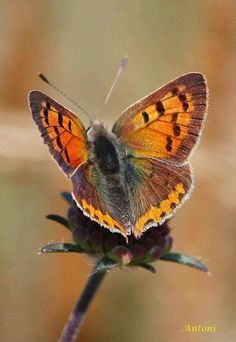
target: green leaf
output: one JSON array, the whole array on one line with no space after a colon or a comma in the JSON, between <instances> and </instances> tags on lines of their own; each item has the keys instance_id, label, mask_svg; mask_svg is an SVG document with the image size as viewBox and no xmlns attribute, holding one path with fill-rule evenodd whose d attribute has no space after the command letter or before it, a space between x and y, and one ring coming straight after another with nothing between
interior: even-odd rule
<instances>
[{"instance_id":1,"label":"green leaf","mask_svg":"<svg viewBox=\"0 0 236 342\"><path fill-rule=\"evenodd\" d=\"M39 252L40 254L47 253L66 253L70 252L83 253L84 251L79 245L67 243L51 243L53 244L49 244L41 248Z\"/></svg>"},{"instance_id":2,"label":"green leaf","mask_svg":"<svg viewBox=\"0 0 236 342\"><path fill-rule=\"evenodd\" d=\"M169 261L178 263L192 267L204 272L208 272L208 270L205 265L195 258L179 253L169 253L167 254L162 256L160 259L161 260Z\"/></svg>"},{"instance_id":3,"label":"green leaf","mask_svg":"<svg viewBox=\"0 0 236 342\"><path fill-rule=\"evenodd\" d=\"M50 214L45 217L48 219L59 223L68 229L71 230L71 229L68 223L67 219L59 215L54 214Z\"/></svg>"},{"instance_id":4,"label":"green leaf","mask_svg":"<svg viewBox=\"0 0 236 342\"><path fill-rule=\"evenodd\" d=\"M152 265L148 264L140 264L136 265L147 270L153 273L156 273L156 270Z\"/></svg>"}]
</instances>

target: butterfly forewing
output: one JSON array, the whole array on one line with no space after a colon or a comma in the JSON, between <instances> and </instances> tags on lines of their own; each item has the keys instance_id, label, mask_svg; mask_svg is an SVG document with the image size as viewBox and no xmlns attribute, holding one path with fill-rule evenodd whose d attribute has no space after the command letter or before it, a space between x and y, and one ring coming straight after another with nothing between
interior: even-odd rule
<instances>
[{"instance_id":1,"label":"butterfly forewing","mask_svg":"<svg viewBox=\"0 0 236 342\"><path fill-rule=\"evenodd\" d=\"M33 118L38 127L45 142L48 146L51 153L57 162L60 168L69 176L82 164L87 160L87 155L88 151L86 133L85 129L79 118L63 106L40 91L32 91L29 95L29 103Z\"/></svg>"},{"instance_id":2,"label":"butterfly forewing","mask_svg":"<svg viewBox=\"0 0 236 342\"><path fill-rule=\"evenodd\" d=\"M186 161L197 142L205 117L207 102L207 90L206 81L203 75L199 73L189 73L178 78L164 86L130 107L122 114L113 127L113 132L118 135L121 141L127 145L127 149L136 156L150 157L173 161L180 164Z\"/></svg>"}]
</instances>

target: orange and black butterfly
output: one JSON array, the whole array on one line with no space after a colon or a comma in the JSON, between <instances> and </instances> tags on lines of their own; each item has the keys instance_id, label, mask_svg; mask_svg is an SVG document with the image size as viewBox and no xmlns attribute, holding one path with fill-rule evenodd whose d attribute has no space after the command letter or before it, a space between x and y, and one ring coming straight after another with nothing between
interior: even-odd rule
<instances>
[{"instance_id":1,"label":"orange and black butterfly","mask_svg":"<svg viewBox=\"0 0 236 342\"><path fill-rule=\"evenodd\" d=\"M206 114L208 95L206 80L201 73L188 73L174 80L127 108L115 123L111 131L107 130L102 123L95 121L86 129L78 117L62 105L40 91L32 91L29 95L29 104L33 118L39 129L43 138L58 165L71 180L73 187L73 196L78 206L93 220L114 232L118 232L126 237L132 233L137 239L150 227L159 225L172 215L177 208L188 198L193 188L193 178L189 158L199 141Z\"/></svg>"}]
</instances>

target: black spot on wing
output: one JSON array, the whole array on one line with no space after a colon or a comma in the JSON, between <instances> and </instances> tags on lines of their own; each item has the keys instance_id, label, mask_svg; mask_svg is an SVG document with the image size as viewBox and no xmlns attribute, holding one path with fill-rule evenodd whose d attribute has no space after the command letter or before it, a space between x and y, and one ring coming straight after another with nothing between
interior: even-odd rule
<instances>
[{"instance_id":1,"label":"black spot on wing","mask_svg":"<svg viewBox=\"0 0 236 342\"><path fill-rule=\"evenodd\" d=\"M187 111L189 107L188 101L186 95L184 94L179 94L179 96L178 96L180 101L182 102L184 111Z\"/></svg>"},{"instance_id":2,"label":"black spot on wing","mask_svg":"<svg viewBox=\"0 0 236 342\"><path fill-rule=\"evenodd\" d=\"M71 131L72 125L71 121L69 119L68 127L69 131Z\"/></svg>"},{"instance_id":3,"label":"black spot on wing","mask_svg":"<svg viewBox=\"0 0 236 342\"><path fill-rule=\"evenodd\" d=\"M172 90L172 94L173 96L177 95L178 91L178 87L174 87Z\"/></svg>"},{"instance_id":4,"label":"black spot on wing","mask_svg":"<svg viewBox=\"0 0 236 342\"><path fill-rule=\"evenodd\" d=\"M173 131L175 136L179 136L181 132L181 130L180 126L176 124L175 126L174 124Z\"/></svg>"},{"instance_id":5,"label":"black spot on wing","mask_svg":"<svg viewBox=\"0 0 236 342\"><path fill-rule=\"evenodd\" d=\"M178 118L178 113L173 113L171 120L172 122L176 122Z\"/></svg>"},{"instance_id":6,"label":"black spot on wing","mask_svg":"<svg viewBox=\"0 0 236 342\"><path fill-rule=\"evenodd\" d=\"M187 111L189 107L189 105L187 101L186 100L183 104L183 107L184 111Z\"/></svg>"},{"instance_id":7,"label":"black spot on wing","mask_svg":"<svg viewBox=\"0 0 236 342\"><path fill-rule=\"evenodd\" d=\"M161 218L164 218L167 214L164 210L160 215Z\"/></svg>"},{"instance_id":8,"label":"black spot on wing","mask_svg":"<svg viewBox=\"0 0 236 342\"><path fill-rule=\"evenodd\" d=\"M57 127L55 126L54 125L54 130L57 135L59 135L59 131Z\"/></svg>"},{"instance_id":9,"label":"black spot on wing","mask_svg":"<svg viewBox=\"0 0 236 342\"><path fill-rule=\"evenodd\" d=\"M48 109L44 108L43 113L44 115L45 123L49 126Z\"/></svg>"},{"instance_id":10,"label":"black spot on wing","mask_svg":"<svg viewBox=\"0 0 236 342\"><path fill-rule=\"evenodd\" d=\"M180 101L183 102L187 100L186 95L184 94L180 94L179 97Z\"/></svg>"},{"instance_id":11,"label":"black spot on wing","mask_svg":"<svg viewBox=\"0 0 236 342\"><path fill-rule=\"evenodd\" d=\"M59 126L63 127L63 117L61 113L59 111L58 114L58 120Z\"/></svg>"},{"instance_id":12,"label":"black spot on wing","mask_svg":"<svg viewBox=\"0 0 236 342\"><path fill-rule=\"evenodd\" d=\"M65 151L64 149L65 153L66 159L69 164L70 162L70 160L67 149L65 147Z\"/></svg>"},{"instance_id":13,"label":"black spot on wing","mask_svg":"<svg viewBox=\"0 0 236 342\"><path fill-rule=\"evenodd\" d=\"M95 214L94 214L93 218L97 220L98 221L99 221L99 217Z\"/></svg>"},{"instance_id":14,"label":"black spot on wing","mask_svg":"<svg viewBox=\"0 0 236 342\"><path fill-rule=\"evenodd\" d=\"M169 152L171 152L172 148L172 144L173 142L171 137L169 136L167 136L166 150Z\"/></svg>"},{"instance_id":15,"label":"black spot on wing","mask_svg":"<svg viewBox=\"0 0 236 342\"><path fill-rule=\"evenodd\" d=\"M153 219L149 219L145 222L145 226L151 224L153 224L155 221Z\"/></svg>"},{"instance_id":16,"label":"black spot on wing","mask_svg":"<svg viewBox=\"0 0 236 342\"><path fill-rule=\"evenodd\" d=\"M57 144L59 148L60 149L64 148L63 147L59 136L57 136L56 141Z\"/></svg>"},{"instance_id":17,"label":"black spot on wing","mask_svg":"<svg viewBox=\"0 0 236 342\"><path fill-rule=\"evenodd\" d=\"M116 225L115 224L113 228L118 229L120 232L120 228Z\"/></svg>"},{"instance_id":18,"label":"black spot on wing","mask_svg":"<svg viewBox=\"0 0 236 342\"><path fill-rule=\"evenodd\" d=\"M145 123L148 123L149 121L149 117L148 113L144 111L143 113L142 111L142 115Z\"/></svg>"},{"instance_id":19,"label":"black spot on wing","mask_svg":"<svg viewBox=\"0 0 236 342\"><path fill-rule=\"evenodd\" d=\"M165 109L162 102L161 101L157 101L156 105L156 109L160 116L164 115L165 111Z\"/></svg>"}]
</instances>

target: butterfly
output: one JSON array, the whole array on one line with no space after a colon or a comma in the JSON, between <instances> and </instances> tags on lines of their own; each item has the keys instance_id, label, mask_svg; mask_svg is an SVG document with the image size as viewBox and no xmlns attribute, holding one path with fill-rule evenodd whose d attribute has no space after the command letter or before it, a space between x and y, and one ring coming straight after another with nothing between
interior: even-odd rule
<instances>
[{"instance_id":1,"label":"butterfly","mask_svg":"<svg viewBox=\"0 0 236 342\"><path fill-rule=\"evenodd\" d=\"M150 227L160 225L174 213L189 197L193 189L193 178L189 158L199 141L206 114L208 102L208 91L206 79L201 73L192 72L181 76L165 85L127 108L113 125L112 130L108 131L102 123L96 120L92 121L87 129L75 114L56 101L40 91L34 90L29 93L29 105L33 119L37 126L54 159L67 177L71 179L73 188L72 194L74 199L85 215L113 232L118 232L126 238L131 234L138 238Z\"/></svg>"}]
</instances>

